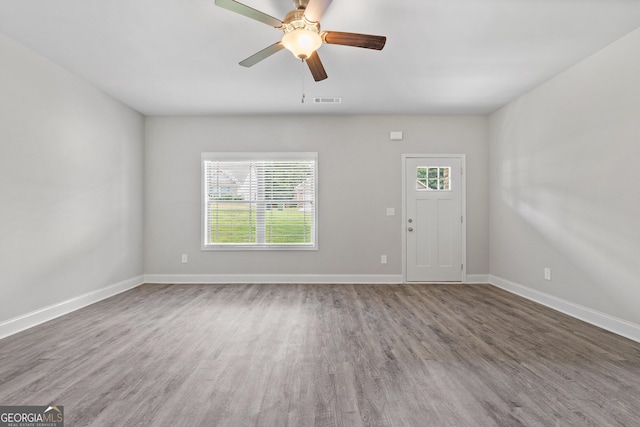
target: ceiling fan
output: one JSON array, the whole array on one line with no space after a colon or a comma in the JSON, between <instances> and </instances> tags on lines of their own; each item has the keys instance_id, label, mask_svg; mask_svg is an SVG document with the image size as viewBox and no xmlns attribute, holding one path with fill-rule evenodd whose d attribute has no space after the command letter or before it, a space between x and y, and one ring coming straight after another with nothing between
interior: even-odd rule
<instances>
[{"instance_id":1,"label":"ceiling fan","mask_svg":"<svg viewBox=\"0 0 640 427\"><path fill-rule=\"evenodd\" d=\"M283 31L284 35L280 41L262 50L240 62L241 66L250 67L285 48L292 52L294 56L306 62L315 81L321 81L328 77L321 61L316 50L324 43L350 46L378 50L382 50L386 42L386 37L373 35L331 31L320 31L320 20L333 0L293 0L295 9L288 13L282 21L269 15L233 0L215 0L216 5L274 27Z\"/></svg>"}]
</instances>

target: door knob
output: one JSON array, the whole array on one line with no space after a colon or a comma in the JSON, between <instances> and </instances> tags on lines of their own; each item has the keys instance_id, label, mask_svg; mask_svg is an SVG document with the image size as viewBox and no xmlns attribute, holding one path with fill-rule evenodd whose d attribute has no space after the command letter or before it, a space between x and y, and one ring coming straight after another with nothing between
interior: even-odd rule
<instances>
[{"instance_id":1,"label":"door knob","mask_svg":"<svg viewBox=\"0 0 640 427\"><path fill-rule=\"evenodd\" d=\"M412 226L411 228L410 226L408 229L409 232L412 232L413 230Z\"/></svg>"},{"instance_id":2,"label":"door knob","mask_svg":"<svg viewBox=\"0 0 640 427\"><path fill-rule=\"evenodd\" d=\"M410 217L408 220L409 223L412 223L413 221Z\"/></svg>"}]
</instances>

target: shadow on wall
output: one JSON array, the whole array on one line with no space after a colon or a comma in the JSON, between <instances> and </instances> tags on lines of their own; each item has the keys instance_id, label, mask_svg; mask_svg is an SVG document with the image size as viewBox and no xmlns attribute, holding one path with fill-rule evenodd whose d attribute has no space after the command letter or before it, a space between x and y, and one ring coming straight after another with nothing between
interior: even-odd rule
<instances>
[{"instance_id":1,"label":"shadow on wall","mask_svg":"<svg viewBox=\"0 0 640 427\"><path fill-rule=\"evenodd\" d=\"M640 236L636 203L630 189L620 189L625 185L623 168L630 149L624 140L612 143L611 133L615 128L587 128L573 134L553 135L556 125L547 123L523 123L522 119L516 124L513 118L531 117L531 113L519 111L520 106L517 102L505 114L498 130L499 152L494 153L499 159L496 171L501 201L523 221L544 238L556 250L570 260L596 284L597 289L587 289L588 283L577 278L576 285L585 287L584 292L601 298L604 294L615 307L620 307L624 313L637 313L638 298L630 298L640 276ZM518 129L538 129L538 134L524 134ZM514 236L520 230L509 230Z\"/></svg>"}]
</instances>

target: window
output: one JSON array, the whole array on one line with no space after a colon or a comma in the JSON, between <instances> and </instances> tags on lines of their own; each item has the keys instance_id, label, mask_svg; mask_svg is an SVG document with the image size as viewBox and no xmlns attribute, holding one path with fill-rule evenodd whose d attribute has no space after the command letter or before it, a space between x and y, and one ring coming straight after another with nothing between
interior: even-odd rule
<instances>
[{"instance_id":1,"label":"window","mask_svg":"<svg viewBox=\"0 0 640 427\"><path fill-rule=\"evenodd\" d=\"M317 153L202 153L203 238L202 249L316 249L316 215Z\"/></svg>"},{"instance_id":2,"label":"window","mask_svg":"<svg viewBox=\"0 0 640 427\"><path fill-rule=\"evenodd\" d=\"M416 189L420 191L450 191L450 167L418 167L416 174L417 178L416 185Z\"/></svg>"}]
</instances>

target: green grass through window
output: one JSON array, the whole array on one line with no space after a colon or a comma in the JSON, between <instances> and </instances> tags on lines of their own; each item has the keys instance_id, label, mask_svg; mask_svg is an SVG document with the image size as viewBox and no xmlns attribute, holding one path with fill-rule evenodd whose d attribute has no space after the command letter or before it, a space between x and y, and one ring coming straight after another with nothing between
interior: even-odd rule
<instances>
[{"instance_id":1,"label":"green grass through window","mask_svg":"<svg viewBox=\"0 0 640 427\"><path fill-rule=\"evenodd\" d=\"M249 204L220 204L217 209L211 209L210 227L211 244L252 244L257 243L257 238L259 223L264 223L265 244L306 244L311 243L312 229L312 218L309 212L305 212L296 207L278 207L268 208L263 212L264 220L259 220L260 216L255 209L249 209Z\"/></svg>"}]
</instances>

